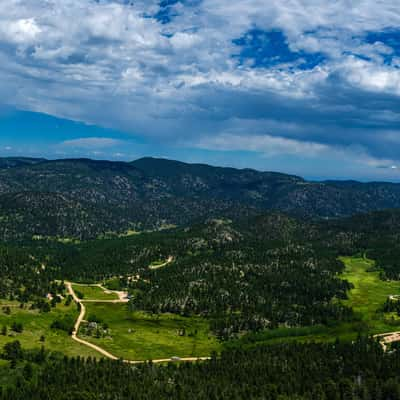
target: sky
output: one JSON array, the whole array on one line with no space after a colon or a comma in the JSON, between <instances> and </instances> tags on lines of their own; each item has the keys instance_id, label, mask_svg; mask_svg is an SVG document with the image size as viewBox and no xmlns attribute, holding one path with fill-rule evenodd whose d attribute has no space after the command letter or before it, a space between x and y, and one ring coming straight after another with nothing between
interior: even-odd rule
<instances>
[{"instance_id":1,"label":"sky","mask_svg":"<svg viewBox=\"0 0 400 400\"><path fill-rule=\"evenodd\" d=\"M166 157L189 162L287 172L313 179L347 179L400 181L400 9L398 0L191 0L0 0L0 156L38 156L50 158L85 157L128 161L144 156Z\"/></svg>"}]
</instances>

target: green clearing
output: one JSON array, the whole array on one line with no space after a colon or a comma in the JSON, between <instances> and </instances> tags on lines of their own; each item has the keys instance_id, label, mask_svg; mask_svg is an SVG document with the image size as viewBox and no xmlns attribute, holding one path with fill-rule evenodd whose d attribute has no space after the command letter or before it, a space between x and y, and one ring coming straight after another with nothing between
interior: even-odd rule
<instances>
[{"instance_id":1,"label":"green clearing","mask_svg":"<svg viewBox=\"0 0 400 400\"><path fill-rule=\"evenodd\" d=\"M41 313L37 310L28 310L29 306L25 309L20 309L19 303L11 301L0 300L0 327L7 326L8 330L7 336L0 335L0 349L7 343L15 340L19 340L24 348L29 349L40 348L43 344L47 350L58 351L70 356L98 356L98 354L92 350L73 341L69 335L64 331L52 329L50 326L56 319L60 319L67 315L71 315L75 321L78 315L75 303L67 307L63 304L59 304L48 313ZM14 333L10 336L11 332L10 328L14 322L22 323L24 328L22 333ZM7 315L1 309L8 306L11 308L11 314ZM44 344L40 340L42 335L46 338Z\"/></svg>"},{"instance_id":2,"label":"green clearing","mask_svg":"<svg viewBox=\"0 0 400 400\"><path fill-rule=\"evenodd\" d=\"M141 360L177 357L192 357L208 356L213 351L219 351L223 347L210 332L208 321L202 318L194 317L189 318L167 314L155 316L139 312L129 312L127 304L97 303L86 303L87 315L98 315L109 328L109 334L102 338L81 337L120 357L133 360ZM346 323L296 328L281 328L244 336L240 339L224 346L251 346L263 343L275 343L293 341L305 342L314 341L331 341L337 338L344 340L354 340L359 332L374 334L400 330L400 318L393 313L382 313L382 307L389 295L400 295L400 281L381 281L375 266L374 261L359 257L345 257L341 258L346 267L340 278L346 279L355 286L348 292L348 299L342 302L353 308L355 315L354 321ZM62 352L70 356L90 356L99 357L99 353L73 341L66 332L49 328L54 320L70 315L76 320L78 313L74 303L67 307L63 304L59 304L48 313L41 313L37 310L21 309L18 302L0 300L0 328L5 324L8 328L8 336L0 336L0 348L6 343L18 339L25 348L38 348L42 346L41 335L45 336L44 346L50 350ZM111 300L119 298L115 293L107 294L102 288L95 286L73 284L74 290L84 293L84 300ZM22 333L14 333L10 336L12 322L23 323L24 329ZM10 316L1 311L4 306L11 306Z\"/></svg>"},{"instance_id":3,"label":"green clearing","mask_svg":"<svg viewBox=\"0 0 400 400\"><path fill-rule=\"evenodd\" d=\"M118 300L118 295L115 293L110 292L110 293L105 292L100 286L89 285L73 284L72 286L74 291L78 294L79 292L83 294L83 300Z\"/></svg>"},{"instance_id":4,"label":"green clearing","mask_svg":"<svg viewBox=\"0 0 400 400\"><path fill-rule=\"evenodd\" d=\"M339 278L347 280L355 286L348 293L348 299L343 301L345 305L352 307L355 313L355 321L346 323L336 324L329 326L319 325L310 327L292 328L282 328L266 331L256 334L249 334L237 341L226 344L230 346L245 345L250 346L262 343L267 343L271 344L292 341L306 342L313 341L325 342L334 340L338 337L342 340L354 340L359 333L370 334L377 334L400 330L400 319L393 313L382 313L382 307L389 295L400 295L400 281L382 281L379 276L379 271L375 269L375 262L366 258L356 257L341 257L340 259L345 265L345 269Z\"/></svg>"},{"instance_id":5,"label":"green clearing","mask_svg":"<svg viewBox=\"0 0 400 400\"><path fill-rule=\"evenodd\" d=\"M108 324L110 331L108 337L98 339L93 337L81 337L120 357L132 360L165 359L175 356L182 357L194 357L209 356L211 352L220 350L220 345L216 339L210 332L208 321L204 319L195 317L188 318L166 314L155 316L143 313L129 311L127 304L86 303L87 315L92 314L101 316L102 322ZM182 330L185 330L185 335L181 337Z\"/></svg>"},{"instance_id":6,"label":"green clearing","mask_svg":"<svg viewBox=\"0 0 400 400\"><path fill-rule=\"evenodd\" d=\"M384 314L381 310L384 303L390 295L400 295L400 281L382 281L379 277L379 271L375 270L375 261L364 258L348 257L342 257L341 259L347 267L341 277L352 283L354 287L348 294L348 299L344 303L352 308L361 320L367 323L370 333L382 333L395 330L395 326L400 326L400 321L393 313L389 314Z\"/></svg>"}]
</instances>

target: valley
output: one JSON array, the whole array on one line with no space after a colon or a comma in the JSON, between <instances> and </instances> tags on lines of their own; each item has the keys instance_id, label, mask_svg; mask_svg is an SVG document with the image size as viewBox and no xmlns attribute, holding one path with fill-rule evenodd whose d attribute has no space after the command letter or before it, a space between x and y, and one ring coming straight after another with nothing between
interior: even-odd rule
<instances>
[{"instance_id":1,"label":"valley","mask_svg":"<svg viewBox=\"0 0 400 400\"><path fill-rule=\"evenodd\" d=\"M270 0L0 0L0 400L400 400L400 0Z\"/></svg>"},{"instance_id":2,"label":"valley","mask_svg":"<svg viewBox=\"0 0 400 400\"><path fill-rule=\"evenodd\" d=\"M64 183L59 173L85 166L87 175L96 174L96 182L103 187L103 173L112 184L122 171L132 173L130 165L66 160L51 173L56 195L55 214L43 213L46 209L39 201L37 214L34 206L26 216L14 199L9 199L2 218L4 234L0 243L0 349L0 371L10 379L1 381L0 399L10 400L6 390L20 387L40 393L37 382L57 381L61 376L53 373L55 367L77 379L78 370L100 377L106 369L109 376L124 380L130 374L142 374L143 379L153 381L156 374L162 392L179 392L178 377L186 379L183 387L188 393L197 385L189 383L194 376L201 380L212 370L220 380L212 385L217 389L222 382L236 382L235 374L258 377L253 367L266 373L282 392L286 384L275 372L290 367L290 373L298 380L296 365L298 355L311 362L302 366L312 377L315 363L321 368L331 368L326 374L333 377L336 362L349 369L347 356L337 361L336 353L352 354L355 360L380 358L382 365L392 366L397 353L400 324L400 241L400 211L395 209L325 218L316 213L311 217L294 213L244 206L242 193L232 202L225 197L236 212L225 213L226 208L213 209L207 217L196 213L202 201L202 193L185 192L191 201L180 204L190 210L190 217L184 221L157 219L157 224L141 225L134 214L120 214L130 225L102 225L91 219L99 206L105 213L110 212L94 199L90 213L79 205L73 205L75 218L62 203L67 198L60 185L75 195L79 192L79 184L73 180ZM188 171L209 175L218 172L218 179L243 179L256 172L218 169L178 164L186 183ZM177 167L174 163L156 161L154 168L145 173L171 179ZM36 167L45 175L56 165L40 161ZM102 192L101 199L113 204L112 192ZM148 199L140 198L137 203L160 207ZM28 228L24 231L11 221L15 218ZM137 388L137 377L125 386L134 385L136 391L151 387ZM45 194L46 202L55 201L51 191ZM140 210L141 216L155 216L148 210ZM79 387L84 387L91 378L86 375ZM369 366L360 362L357 373ZM113 210L107 217L117 221ZM43 194L40 189L29 199ZM287 185L288 177L278 175ZM18 170L18 180L26 173ZM391 191L391 202L397 196ZM278 176L267 174L268 180ZM265 362L277 367L269 369ZM223 370L230 376L226 381ZM86 231L82 235L80 223Z\"/></svg>"},{"instance_id":3,"label":"valley","mask_svg":"<svg viewBox=\"0 0 400 400\"><path fill-rule=\"evenodd\" d=\"M66 282L67 291L75 301L68 306L58 305L47 314L29 310L27 305L21 310L19 303L2 301L1 306L4 311L8 306L12 309L9 316L0 317L0 326L12 327L13 322L21 323L25 330L19 334L10 332L9 336L0 336L0 346L17 338L26 348L44 346L49 350L62 352L68 355L104 356L111 359L123 359L127 362L135 363L150 360L154 362L166 362L175 358L179 361L205 359L213 352L219 352L224 347L282 343L291 341L308 342L330 342L339 338L346 341L355 339L359 334L380 336L400 329L400 319L395 312L384 312L383 307L389 297L400 295L400 281L382 281L376 268L374 261L358 257L341 257L346 269L339 276L354 285L348 292L348 299L339 301L353 309L355 314L353 322L288 328L281 327L258 333L246 333L236 341L220 343L210 329L209 320L199 317L184 317L168 313L153 314L130 310L126 292L111 291L100 284L81 284ZM75 326L70 338L67 333L50 328L53 321L67 319ZM73 307L79 303L80 313Z\"/></svg>"}]
</instances>

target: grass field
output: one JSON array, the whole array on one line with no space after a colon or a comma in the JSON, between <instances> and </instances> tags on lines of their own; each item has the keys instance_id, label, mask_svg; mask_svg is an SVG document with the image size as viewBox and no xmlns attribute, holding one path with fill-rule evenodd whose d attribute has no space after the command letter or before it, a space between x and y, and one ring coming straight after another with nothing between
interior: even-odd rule
<instances>
[{"instance_id":1,"label":"grass field","mask_svg":"<svg viewBox=\"0 0 400 400\"><path fill-rule=\"evenodd\" d=\"M72 284L74 291L82 293L84 296L83 300L118 300L118 295L114 293L107 293L101 288L97 286Z\"/></svg>"},{"instance_id":2,"label":"grass field","mask_svg":"<svg viewBox=\"0 0 400 400\"><path fill-rule=\"evenodd\" d=\"M0 349L8 342L19 340L25 349L40 348L43 344L47 350L59 351L70 356L98 356L97 353L86 347L74 342L66 332L49 328L53 321L68 314L72 315L75 321L78 315L77 309L74 303L67 307L63 304L59 304L48 313L41 313L37 310L19 309L19 303L10 301L0 300L0 327L7 326L9 335L11 332L10 328L13 322L22 323L24 328L22 333L16 333L15 336L6 336L0 335ZM10 306L11 310L11 315L6 315L2 310L3 306ZM42 335L46 338L44 344L40 340Z\"/></svg>"},{"instance_id":3,"label":"grass field","mask_svg":"<svg viewBox=\"0 0 400 400\"><path fill-rule=\"evenodd\" d=\"M152 316L144 313L130 312L126 304L86 303L87 313L100 316L110 329L110 337L100 339L84 337L83 338L103 348L117 356L132 360L141 360L169 358L173 356L184 357L192 357L209 356L213 350L218 351L220 346L215 337L209 333L209 325L207 321L201 318L186 318L174 315L163 314L158 317ZM185 330L185 335L181 337L182 330Z\"/></svg>"},{"instance_id":4,"label":"grass field","mask_svg":"<svg viewBox=\"0 0 400 400\"><path fill-rule=\"evenodd\" d=\"M353 308L361 320L367 324L371 333L382 333L394 330L393 325L397 322L400 327L400 322L392 315L384 315L381 311L382 306L390 295L400 295L400 281L382 281L379 277L379 271L373 271L374 261L362 258L349 257L345 257L341 259L347 267L341 277L352 283L355 287L348 293L349 299L343 303ZM394 319L393 323L389 323L392 316Z\"/></svg>"}]
</instances>

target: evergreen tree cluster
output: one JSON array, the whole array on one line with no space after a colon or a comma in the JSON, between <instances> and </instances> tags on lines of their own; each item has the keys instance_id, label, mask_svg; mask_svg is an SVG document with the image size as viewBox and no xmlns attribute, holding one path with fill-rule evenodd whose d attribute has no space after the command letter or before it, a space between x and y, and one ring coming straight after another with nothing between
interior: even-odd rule
<instances>
[{"instance_id":1,"label":"evergreen tree cluster","mask_svg":"<svg viewBox=\"0 0 400 400\"><path fill-rule=\"evenodd\" d=\"M1 385L0 400L77 400L186 399L207 400L211 399L308 400L400 400L400 351L385 353L377 342L371 339L359 338L355 343L307 344L285 344L224 351L220 357L213 356L210 361L184 364L171 363L166 366L157 366L150 363L143 365L129 365L116 361L63 357L41 351L24 353L17 341L4 348L3 357L13 364L13 369L2 369L0 373L9 375L8 384Z\"/></svg>"}]
</instances>

